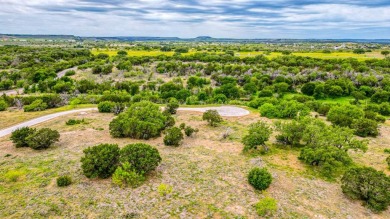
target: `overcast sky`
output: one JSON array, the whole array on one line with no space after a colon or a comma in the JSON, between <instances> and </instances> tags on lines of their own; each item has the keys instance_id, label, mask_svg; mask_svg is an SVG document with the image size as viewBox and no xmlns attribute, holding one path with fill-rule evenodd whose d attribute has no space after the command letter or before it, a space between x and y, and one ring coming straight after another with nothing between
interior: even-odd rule
<instances>
[{"instance_id":1,"label":"overcast sky","mask_svg":"<svg viewBox=\"0 0 390 219\"><path fill-rule=\"evenodd\" d=\"M27 0L0 0L0 33L19 34L68 34L82 36L167 36L190 37L202 36L244 38L345 38L390 39L390 0L347 0L343 1L325 0L308 0L302 1L290 0L166 0Z\"/></svg>"}]
</instances>

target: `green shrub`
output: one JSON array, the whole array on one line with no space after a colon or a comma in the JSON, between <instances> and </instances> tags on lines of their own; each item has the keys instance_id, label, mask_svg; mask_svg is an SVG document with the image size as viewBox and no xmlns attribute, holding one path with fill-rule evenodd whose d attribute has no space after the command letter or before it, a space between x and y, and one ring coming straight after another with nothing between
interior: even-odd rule
<instances>
[{"instance_id":1,"label":"green shrub","mask_svg":"<svg viewBox=\"0 0 390 219\"><path fill-rule=\"evenodd\" d=\"M270 197L266 197L262 199L257 203L255 204L255 208L258 215L263 217L272 216L277 210L277 201L274 199Z\"/></svg>"},{"instance_id":2,"label":"green shrub","mask_svg":"<svg viewBox=\"0 0 390 219\"><path fill-rule=\"evenodd\" d=\"M139 143L134 144L130 144L126 146L120 150L120 160L122 164L128 162L135 171L140 174L147 174L152 171L155 170L161 161L161 157L157 149L147 144Z\"/></svg>"},{"instance_id":3,"label":"green shrub","mask_svg":"<svg viewBox=\"0 0 390 219\"><path fill-rule=\"evenodd\" d=\"M377 122L370 119L367 119L364 118L360 119L355 119L351 126L355 131L355 134L362 137L366 137L369 136L374 137L378 136L379 133L378 126Z\"/></svg>"},{"instance_id":4,"label":"green shrub","mask_svg":"<svg viewBox=\"0 0 390 219\"><path fill-rule=\"evenodd\" d=\"M184 128L184 132L187 137L191 137L193 134L194 133L198 132L200 130L196 129L195 129L189 126L187 126Z\"/></svg>"},{"instance_id":5,"label":"green shrub","mask_svg":"<svg viewBox=\"0 0 390 219\"><path fill-rule=\"evenodd\" d=\"M179 127L180 129L184 130L186 128L186 124L185 123L181 123Z\"/></svg>"},{"instance_id":6,"label":"green shrub","mask_svg":"<svg viewBox=\"0 0 390 219\"><path fill-rule=\"evenodd\" d=\"M174 127L173 127L166 130L166 134L163 140L164 144L168 146L179 146L182 140L184 139L183 134L180 128Z\"/></svg>"},{"instance_id":7,"label":"green shrub","mask_svg":"<svg viewBox=\"0 0 390 219\"><path fill-rule=\"evenodd\" d=\"M153 103L145 101L136 103L132 104L126 111L120 114L115 118L112 121L109 126L110 134L114 137L129 137L139 139L147 139L159 136L164 129L175 120L168 122L169 116L163 114L160 110L159 106Z\"/></svg>"},{"instance_id":8,"label":"green shrub","mask_svg":"<svg viewBox=\"0 0 390 219\"><path fill-rule=\"evenodd\" d=\"M280 113L277 107L270 103L264 103L264 104L260 106L259 110L262 117L263 116L269 118L278 118Z\"/></svg>"},{"instance_id":9,"label":"green shrub","mask_svg":"<svg viewBox=\"0 0 390 219\"><path fill-rule=\"evenodd\" d=\"M388 166L390 170L390 157L389 155L386 159L386 161L388 165Z\"/></svg>"},{"instance_id":10,"label":"green shrub","mask_svg":"<svg viewBox=\"0 0 390 219\"><path fill-rule=\"evenodd\" d=\"M112 179L113 183L121 187L124 187L129 186L133 188L135 188L141 185L145 181L145 177L144 175L139 173L133 168L129 162L125 162L120 166L116 169L112 177Z\"/></svg>"},{"instance_id":11,"label":"green shrub","mask_svg":"<svg viewBox=\"0 0 390 219\"><path fill-rule=\"evenodd\" d=\"M30 146L28 144L27 137L33 134L37 130L34 128L26 127L22 127L12 132L10 139L12 139L11 140L17 148L22 147L26 147Z\"/></svg>"},{"instance_id":12,"label":"green shrub","mask_svg":"<svg viewBox=\"0 0 390 219\"><path fill-rule=\"evenodd\" d=\"M270 185L272 181L272 176L268 171L266 168L260 168L262 169L256 167L251 170L248 175L248 181L255 189L259 190L263 190L267 189Z\"/></svg>"},{"instance_id":13,"label":"green shrub","mask_svg":"<svg viewBox=\"0 0 390 219\"><path fill-rule=\"evenodd\" d=\"M177 110L179 107L179 103L177 99L173 98L171 98L168 103L165 109L165 111L171 114L176 114Z\"/></svg>"},{"instance_id":14,"label":"green shrub","mask_svg":"<svg viewBox=\"0 0 390 219\"><path fill-rule=\"evenodd\" d=\"M8 108L8 104L3 100L0 100L0 111L3 111L7 109Z\"/></svg>"},{"instance_id":15,"label":"green shrub","mask_svg":"<svg viewBox=\"0 0 390 219\"><path fill-rule=\"evenodd\" d=\"M208 122L210 126L214 126L214 127L221 123L223 120L223 119L219 114L217 110L207 110L207 111L203 113L202 119L207 121Z\"/></svg>"},{"instance_id":16,"label":"green shrub","mask_svg":"<svg viewBox=\"0 0 390 219\"><path fill-rule=\"evenodd\" d=\"M363 110L356 106L352 105L344 105L342 106L335 106L331 108L327 115L327 120L331 122L335 125L346 127L351 127L352 124L355 119L359 119L363 118L364 114Z\"/></svg>"},{"instance_id":17,"label":"green shrub","mask_svg":"<svg viewBox=\"0 0 390 219\"><path fill-rule=\"evenodd\" d=\"M76 119L69 119L66 123L66 125L73 125L85 123L85 120L83 119L80 120Z\"/></svg>"},{"instance_id":18,"label":"green shrub","mask_svg":"<svg viewBox=\"0 0 390 219\"><path fill-rule=\"evenodd\" d=\"M249 126L249 133L245 136L243 137L242 142L245 146L244 147L244 151L247 151L251 149L257 149L258 146L263 146L266 151L268 150L268 149L265 144L265 143L269 138L272 132L271 128L264 122L260 121L261 122L254 123Z\"/></svg>"},{"instance_id":19,"label":"green shrub","mask_svg":"<svg viewBox=\"0 0 390 219\"><path fill-rule=\"evenodd\" d=\"M82 168L84 175L88 178L97 178L95 177L104 178L108 178L113 174L117 167L119 163L119 149L118 145L114 144L100 144L100 145L89 147L83 151L85 156L81 158Z\"/></svg>"},{"instance_id":20,"label":"green shrub","mask_svg":"<svg viewBox=\"0 0 390 219\"><path fill-rule=\"evenodd\" d=\"M341 168L348 166L352 164L352 160L348 154L345 150L341 150L333 146L328 146L326 147L304 147L301 152L298 158L307 164L310 165L319 167L320 173L326 177L330 178L336 175Z\"/></svg>"},{"instance_id":21,"label":"green shrub","mask_svg":"<svg viewBox=\"0 0 390 219\"><path fill-rule=\"evenodd\" d=\"M60 135L58 131L57 130L53 130L49 128L43 128L29 135L26 139L28 146L33 149L37 150L49 148L51 146L56 142L59 141Z\"/></svg>"},{"instance_id":22,"label":"green shrub","mask_svg":"<svg viewBox=\"0 0 390 219\"><path fill-rule=\"evenodd\" d=\"M43 102L43 100L42 99L38 99L34 101L29 105L26 105L23 107L25 112L40 111L42 111L48 108L48 107L47 103Z\"/></svg>"},{"instance_id":23,"label":"green shrub","mask_svg":"<svg viewBox=\"0 0 390 219\"><path fill-rule=\"evenodd\" d=\"M369 208L375 212L380 212L386 210L390 203L390 178L385 174L370 167L360 167L358 168L352 168L345 173L341 180L342 185L341 186L343 193L350 198L355 199L363 200L367 206Z\"/></svg>"},{"instance_id":24,"label":"green shrub","mask_svg":"<svg viewBox=\"0 0 390 219\"><path fill-rule=\"evenodd\" d=\"M71 177L69 176L61 176L57 178L56 183L57 181L57 186L60 187L64 187L69 186L72 182Z\"/></svg>"},{"instance_id":25,"label":"green shrub","mask_svg":"<svg viewBox=\"0 0 390 219\"><path fill-rule=\"evenodd\" d=\"M73 70L68 70L70 71L65 72L65 76L72 76L76 74L77 73Z\"/></svg>"},{"instance_id":26,"label":"green shrub","mask_svg":"<svg viewBox=\"0 0 390 219\"><path fill-rule=\"evenodd\" d=\"M115 103L110 101L103 101L98 104L98 108L99 112L104 113L108 113L112 112L114 107L115 107Z\"/></svg>"}]
</instances>

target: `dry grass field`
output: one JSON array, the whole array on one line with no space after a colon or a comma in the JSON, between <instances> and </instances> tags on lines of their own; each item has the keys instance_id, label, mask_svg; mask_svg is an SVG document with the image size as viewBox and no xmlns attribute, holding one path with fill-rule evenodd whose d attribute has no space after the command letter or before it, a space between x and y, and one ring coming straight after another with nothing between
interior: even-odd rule
<instances>
[{"instance_id":1,"label":"dry grass field","mask_svg":"<svg viewBox=\"0 0 390 219\"><path fill-rule=\"evenodd\" d=\"M183 122L200 130L195 136L185 139L180 147L169 147L163 145L162 137L146 141L142 141L157 147L162 157L162 163L141 187L134 189L113 186L110 179L100 180L91 180L83 176L80 166L80 159L85 148L101 143L116 143L121 146L140 141L127 138L123 139L112 139L109 134L108 125L114 116L110 114L104 114L93 112L65 116L39 125L37 127L49 127L59 131L62 137L55 147L42 151L34 151L28 148L15 148L6 136L0 139L0 218L258 218L253 206L264 194L255 191L247 182L246 174L254 166L267 167L275 179L266 193L278 201L278 210L273 218L389 218L390 210L375 215L359 202L350 200L343 195L338 182L329 182L316 177L297 158L299 151L271 146L271 154L259 156L251 156L242 154L241 138L249 124L258 120L271 121L253 113L247 116L226 118L223 124L216 128L208 127L198 112L180 112L175 116L177 125ZM382 135L371 141L370 148L366 154L353 154L355 160L381 170L385 170L383 149L390 145L390 125L382 125L381 131ZM67 173L73 178L73 184L68 187L60 188L56 186L56 177ZM161 196L156 189L161 184L171 185L174 191L166 196ZM72 118L85 119L87 124L66 126L65 121ZM231 131L231 136L225 140L221 137L228 127ZM272 137L270 144L274 141Z\"/></svg>"}]
</instances>

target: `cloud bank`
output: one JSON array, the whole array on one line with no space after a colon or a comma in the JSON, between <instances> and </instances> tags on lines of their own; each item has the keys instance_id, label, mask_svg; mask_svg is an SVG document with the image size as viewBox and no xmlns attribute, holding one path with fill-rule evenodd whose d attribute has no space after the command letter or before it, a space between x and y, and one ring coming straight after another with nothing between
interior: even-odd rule
<instances>
[{"instance_id":1,"label":"cloud bank","mask_svg":"<svg viewBox=\"0 0 390 219\"><path fill-rule=\"evenodd\" d=\"M215 37L249 38L360 38L381 39L390 38L390 0L372 0L368 1L352 0L341 1L319 0L307 0L303 1L289 0L275 0L271 1L259 0L163 0L21 0L0 0L0 33L37 34L70 34L82 36L165 36L194 37L204 35Z\"/></svg>"}]
</instances>

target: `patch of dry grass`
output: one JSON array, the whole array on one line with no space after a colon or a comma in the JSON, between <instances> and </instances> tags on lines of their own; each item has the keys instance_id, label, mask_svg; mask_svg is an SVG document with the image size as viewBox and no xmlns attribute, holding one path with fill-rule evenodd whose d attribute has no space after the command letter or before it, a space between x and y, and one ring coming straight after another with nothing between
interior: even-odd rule
<instances>
[{"instance_id":1,"label":"patch of dry grass","mask_svg":"<svg viewBox=\"0 0 390 219\"><path fill-rule=\"evenodd\" d=\"M140 218L257 218L253 205L264 195L256 191L247 183L246 174L253 166L267 166L275 178L267 193L278 201L278 210L274 218L386 218L390 211L377 215L373 214L358 202L351 201L343 196L339 184L328 182L302 174L305 167L296 159L297 151L274 148L270 155L255 157L246 156L241 153L243 147L239 141L249 123L262 119L271 122L254 114L238 118L227 118L221 126L214 128L208 126L201 119L201 113L193 112L179 112L176 117L178 125L183 122L200 130L194 137L185 138L183 145L177 148L164 146L161 137L143 142L153 145L159 150L163 160L158 168L141 187L134 189L122 189L112 185L110 179L102 180L90 180L83 176L80 167L80 159L86 147L101 143L116 143L121 146L140 141L129 139L114 139L109 136L108 125L114 116L110 114L100 114L96 112L89 112L83 115L79 114L69 115L38 125L38 127L49 127L59 130L61 134L60 142L53 148L43 151L33 151L28 148L14 148L7 138L0 138L0 218L45 218L54 217L93 218L117 218L134 216ZM55 183L55 177L68 173L73 179L74 183L67 188L58 188ZM157 188L161 183L172 186L172 193L161 197ZM2 177L9 171L15 171L23 174L12 183ZM71 118L88 120L88 124L66 126L64 122ZM221 139L221 134L229 126L232 130L231 138ZM389 137L382 135L379 140ZM4 156L11 153L9 157Z\"/></svg>"}]
</instances>

